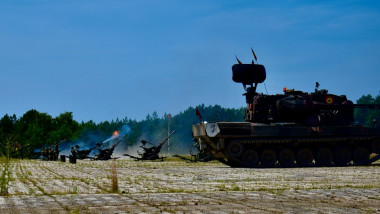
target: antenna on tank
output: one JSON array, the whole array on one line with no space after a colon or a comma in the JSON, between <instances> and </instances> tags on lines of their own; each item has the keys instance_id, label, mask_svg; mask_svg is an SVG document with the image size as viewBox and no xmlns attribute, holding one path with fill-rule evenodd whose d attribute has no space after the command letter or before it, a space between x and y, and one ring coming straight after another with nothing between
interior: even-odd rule
<instances>
[{"instance_id":1,"label":"antenna on tank","mask_svg":"<svg viewBox=\"0 0 380 214\"><path fill-rule=\"evenodd\" d=\"M252 55L253 53L254 60L252 60L252 63L253 65L255 60L257 64L258 61L257 60L257 57L252 47L251 46Z\"/></svg>"},{"instance_id":2,"label":"antenna on tank","mask_svg":"<svg viewBox=\"0 0 380 214\"><path fill-rule=\"evenodd\" d=\"M265 82L263 82L266 92L266 94L269 94L267 90L267 88Z\"/></svg>"}]
</instances>

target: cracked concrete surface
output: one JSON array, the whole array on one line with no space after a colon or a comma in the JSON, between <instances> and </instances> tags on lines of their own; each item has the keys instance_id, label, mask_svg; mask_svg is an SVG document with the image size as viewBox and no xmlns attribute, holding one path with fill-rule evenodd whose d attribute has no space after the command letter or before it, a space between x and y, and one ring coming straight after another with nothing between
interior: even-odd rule
<instances>
[{"instance_id":1,"label":"cracked concrete surface","mask_svg":"<svg viewBox=\"0 0 380 214\"><path fill-rule=\"evenodd\" d=\"M111 192L112 182L111 166L112 161L79 161L75 164L34 160L14 160L10 162L10 181L7 186L9 195L0 197L0 213L163 213L292 213L296 212L319 213L380 213L380 161L369 166L293 168L263 168L259 169L231 168L217 162L201 163L187 163L179 159L171 158L162 162L137 162L125 159L116 161L119 192Z\"/></svg>"}]
</instances>

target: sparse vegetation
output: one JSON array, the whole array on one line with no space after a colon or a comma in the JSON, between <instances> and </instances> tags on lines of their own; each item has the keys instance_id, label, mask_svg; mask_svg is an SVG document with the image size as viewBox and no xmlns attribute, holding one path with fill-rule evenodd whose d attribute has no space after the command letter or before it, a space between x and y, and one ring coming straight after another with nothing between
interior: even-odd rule
<instances>
[{"instance_id":1,"label":"sparse vegetation","mask_svg":"<svg viewBox=\"0 0 380 214\"><path fill-rule=\"evenodd\" d=\"M9 166L9 162L8 158L0 157L0 165L2 166L2 170L0 180L0 196L7 196L8 194L8 185L10 177Z\"/></svg>"},{"instance_id":2,"label":"sparse vegetation","mask_svg":"<svg viewBox=\"0 0 380 214\"><path fill-rule=\"evenodd\" d=\"M118 192L119 188L118 190L118 181L117 174L116 163L115 159L112 160L111 173L112 173L111 177L112 185L111 183L112 189L111 187L111 192L115 193Z\"/></svg>"},{"instance_id":3,"label":"sparse vegetation","mask_svg":"<svg viewBox=\"0 0 380 214\"><path fill-rule=\"evenodd\" d=\"M135 207L139 204L146 204L144 211L152 213L161 211L170 212L176 212L180 206L189 206L223 204L228 204L235 195L243 198L233 202L246 207L250 197L257 197L278 198L285 201L292 197L300 201L316 197L318 201L313 201L314 206L343 203L348 200L340 195L348 193L357 193L365 196L364 200L374 202L379 200L379 195L374 194L380 187L378 183L379 167L375 166L363 167L328 168L296 168L281 170L275 168L269 169L252 169L230 168L217 162L199 163L195 164L173 159L167 162L137 162L128 160L96 161L79 161L76 165L51 162L24 160L11 160L7 163L6 159L2 157L0 164L2 168L1 175L1 188L8 191L6 195L27 197L32 196L37 198L46 196L61 204L66 213L87 212L81 205L72 207L60 202L61 197L71 196L72 200L84 194L92 194L93 196L114 193L120 197L129 198L133 201L130 205ZM350 206L357 210L362 210L363 205L357 203L353 201ZM197 196L196 202L186 199L186 195ZM367 205L368 210L378 209ZM300 199L302 194L307 194L304 198ZM154 211L148 207L155 207Z\"/></svg>"}]
</instances>

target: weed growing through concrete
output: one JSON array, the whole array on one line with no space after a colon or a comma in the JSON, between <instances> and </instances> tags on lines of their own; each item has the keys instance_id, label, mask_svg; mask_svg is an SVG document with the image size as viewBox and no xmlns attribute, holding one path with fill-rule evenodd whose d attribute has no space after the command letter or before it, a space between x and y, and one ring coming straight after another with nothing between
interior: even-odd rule
<instances>
[{"instance_id":1,"label":"weed growing through concrete","mask_svg":"<svg viewBox=\"0 0 380 214\"><path fill-rule=\"evenodd\" d=\"M10 174L9 169L9 160L7 158L3 158L3 156L0 161L4 166L3 170L1 174L0 181L0 195L2 196L6 196L8 195L8 191L9 175Z\"/></svg>"},{"instance_id":2,"label":"weed growing through concrete","mask_svg":"<svg viewBox=\"0 0 380 214\"><path fill-rule=\"evenodd\" d=\"M112 180L111 188L111 192L115 193L118 192L119 188L118 190L118 181L117 174L116 163L115 159L113 159L112 163L111 172L112 170L111 182Z\"/></svg>"}]
</instances>

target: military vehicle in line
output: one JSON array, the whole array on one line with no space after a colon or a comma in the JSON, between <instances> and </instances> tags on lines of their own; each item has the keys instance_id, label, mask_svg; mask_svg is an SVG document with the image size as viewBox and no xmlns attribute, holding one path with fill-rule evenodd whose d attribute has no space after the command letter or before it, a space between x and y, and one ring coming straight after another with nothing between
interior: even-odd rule
<instances>
[{"instance_id":1,"label":"military vehicle in line","mask_svg":"<svg viewBox=\"0 0 380 214\"><path fill-rule=\"evenodd\" d=\"M139 147L143 149L143 153L139 152L138 153L140 157L132 156L134 155L124 154L124 156L128 156L131 158L135 159L137 161L162 159L163 161L164 157L159 157L159 154L163 145L164 145L175 131L175 129L168 137L163 140L157 145L155 145L146 141L147 140L141 140L142 145ZM150 143L150 147L145 146Z\"/></svg>"},{"instance_id":2,"label":"military vehicle in line","mask_svg":"<svg viewBox=\"0 0 380 214\"><path fill-rule=\"evenodd\" d=\"M119 144L126 135L123 135L118 141L111 146L104 149L101 148L101 147L103 143L97 143L97 147L96 148L98 149L99 153L94 156L96 157L90 157L92 161L93 160L105 160L116 159L118 158L113 158L112 155L116 146Z\"/></svg>"},{"instance_id":3,"label":"military vehicle in line","mask_svg":"<svg viewBox=\"0 0 380 214\"><path fill-rule=\"evenodd\" d=\"M365 127L355 123L353 115L354 108L367 108L378 109L380 105L364 105L354 104L343 95L330 94L326 89L319 89L319 83L316 83L315 92L311 93L300 91L284 89L284 94L268 95L256 92L257 85L264 82L266 78L266 71L264 66L260 64L242 64L238 63L232 66L233 82L242 83L246 92L243 94L246 98L247 107L245 113L245 122L201 122L192 126L194 140L200 144L200 149L208 153L218 160L233 167L272 167L276 166L283 167L306 166L345 166L352 163L356 165L367 165L380 158L380 131L374 127Z\"/></svg>"},{"instance_id":4,"label":"military vehicle in line","mask_svg":"<svg viewBox=\"0 0 380 214\"><path fill-rule=\"evenodd\" d=\"M96 146L92 147L88 149L80 149L78 144L77 146L76 144L75 148L77 159L81 160L89 158L92 158L89 156L92 150L98 147Z\"/></svg>"}]
</instances>

